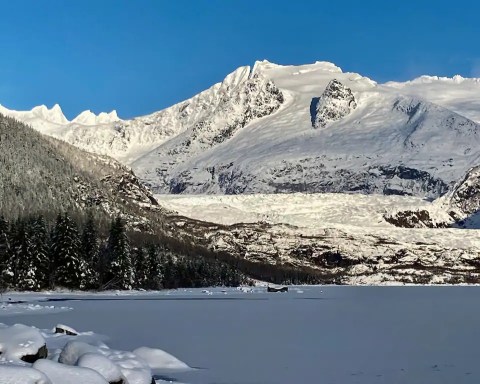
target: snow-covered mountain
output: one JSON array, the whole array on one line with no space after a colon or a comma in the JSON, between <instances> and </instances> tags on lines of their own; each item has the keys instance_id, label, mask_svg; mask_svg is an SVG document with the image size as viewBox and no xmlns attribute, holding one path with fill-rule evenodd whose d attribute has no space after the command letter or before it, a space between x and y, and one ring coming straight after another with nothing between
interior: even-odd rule
<instances>
[{"instance_id":1,"label":"snow-covered mountain","mask_svg":"<svg viewBox=\"0 0 480 384\"><path fill-rule=\"evenodd\" d=\"M262 61L251 67L242 67L229 74L224 80L190 99L153 114L129 120L119 120L115 113L95 115L86 111L70 122L66 120L58 106L51 109L38 107L29 112L0 111L26 122L38 130L92 152L109 155L132 167L140 178L157 193L208 193L349 192L413 195L432 199L442 195L472 167L480 163L479 129L480 113L480 80L457 77L451 79L425 76L408 82L379 84L356 73L346 73L333 64L325 62L299 66L284 66Z\"/></svg>"}]
</instances>

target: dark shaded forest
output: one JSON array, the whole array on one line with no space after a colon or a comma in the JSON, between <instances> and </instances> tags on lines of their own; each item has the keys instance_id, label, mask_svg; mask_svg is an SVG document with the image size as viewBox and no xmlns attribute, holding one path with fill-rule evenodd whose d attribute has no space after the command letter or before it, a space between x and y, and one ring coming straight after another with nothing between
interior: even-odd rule
<instances>
[{"instance_id":1,"label":"dark shaded forest","mask_svg":"<svg viewBox=\"0 0 480 384\"><path fill-rule=\"evenodd\" d=\"M146 242L132 241L121 218L117 218L112 221L106 237L101 235L93 219L89 218L81 227L67 214L59 214L55 222L51 225L41 216L17 220L9 222L0 216L0 285L2 289L35 290L60 288L93 290L116 289L140 289L153 290L183 287L234 286L248 283L249 279L236 268L218 260L211 260L201 257L189 257L173 252L165 245L150 241Z\"/></svg>"}]
</instances>

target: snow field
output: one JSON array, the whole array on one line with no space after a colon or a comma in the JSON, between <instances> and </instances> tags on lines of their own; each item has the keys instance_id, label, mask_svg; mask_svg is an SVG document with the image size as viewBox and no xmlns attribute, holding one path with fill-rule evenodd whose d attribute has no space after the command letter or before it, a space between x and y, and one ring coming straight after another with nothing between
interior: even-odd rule
<instances>
[{"instance_id":1,"label":"snow field","mask_svg":"<svg viewBox=\"0 0 480 384\"><path fill-rule=\"evenodd\" d=\"M415 210L424 209L430 212L432 217L437 220L451 220L440 204L426 201L416 197L349 194L296 194L215 195L156 195L158 202L166 208L174 211L181 215L220 224L231 225L238 223L246 223L265 222L279 225L274 231L288 232L292 237L321 235L331 237L330 241L346 251L353 246L347 235L352 235L369 243L371 238L379 237L404 244L407 249L410 244L418 243L433 244L439 248L472 249L480 249L480 232L472 229L436 228L399 228L392 225L383 218L385 214L403 210ZM364 247L361 252L368 253L368 247Z\"/></svg>"}]
</instances>

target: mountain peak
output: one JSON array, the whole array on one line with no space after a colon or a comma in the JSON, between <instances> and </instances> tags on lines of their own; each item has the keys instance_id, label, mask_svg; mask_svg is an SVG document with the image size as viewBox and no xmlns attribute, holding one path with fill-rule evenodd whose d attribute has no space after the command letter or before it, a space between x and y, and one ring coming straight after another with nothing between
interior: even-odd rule
<instances>
[{"instance_id":1,"label":"mountain peak","mask_svg":"<svg viewBox=\"0 0 480 384\"><path fill-rule=\"evenodd\" d=\"M89 110L85 110L72 120L73 123L77 123L85 125L92 125L95 123L96 115L91 112L93 111Z\"/></svg>"},{"instance_id":2,"label":"mountain peak","mask_svg":"<svg viewBox=\"0 0 480 384\"><path fill-rule=\"evenodd\" d=\"M276 64L265 59L263 60L258 60L255 62L251 72L250 78L254 75L264 71L265 70L272 69L280 67L282 67L282 65Z\"/></svg>"},{"instance_id":3,"label":"mountain peak","mask_svg":"<svg viewBox=\"0 0 480 384\"><path fill-rule=\"evenodd\" d=\"M312 99L311 113L312 111L312 124L314 128L324 128L330 123L341 119L349 114L357 107L357 103L351 90L336 79L332 79L328 84L321 96L317 99L316 104Z\"/></svg>"},{"instance_id":4,"label":"mountain peak","mask_svg":"<svg viewBox=\"0 0 480 384\"><path fill-rule=\"evenodd\" d=\"M76 118L72 120L72 123L83 125L91 125L108 124L120 120L117 114L116 110L111 111L110 113L102 112L98 115L97 115L90 110L85 110L79 114Z\"/></svg>"},{"instance_id":5,"label":"mountain peak","mask_svg":"<svg viewBox=\"0 0 480 384\"><path fill-rule=\"evenodd\" d=\"M31 112L34 116L39 117L47 121L57 124L64 124L68 123L68 119L64 115L61 108L58 104L55 104L50 110L46 105L42 105L34 107Z\"/></svg>"},{"instance_id":6,"label":"mountain peak","mask_svg":"<svg viewBox=\"0 0 480 384\"><path fill-rule=\"evenodd\" d=\"M99 123L103 124L112 122L120 120L117 114L117 112L116 110L112 110L110 113L102 112L98 115L97 119L97 123Z\"/></svg>"},{"instance_id":7,"label":"mountain peak","mask_svg":"<svg viewBox=\"0 0 480 384\"><path fill-rule=\"evenodd\" d=\"M343 73L342 69L333 63L332 62L324 61L316 61L313 65L317 66L318 67L322 67L324 70L336 73Z\"/></svg>"}]
</instances>

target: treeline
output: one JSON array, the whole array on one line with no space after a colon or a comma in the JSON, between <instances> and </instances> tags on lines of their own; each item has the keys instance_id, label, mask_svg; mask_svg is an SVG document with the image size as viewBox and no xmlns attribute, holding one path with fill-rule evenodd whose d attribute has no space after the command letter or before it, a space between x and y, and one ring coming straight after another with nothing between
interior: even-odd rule
<instances>
[{"instance_id":1,"label":"treeline","mask_svg":"<svg viewBox=\"0 0 480 384\"><path fill-rule=\"evenodd\" d=\"M54 224L49 224L43 216L19 219L10 223L0 215L0 289L36 290L61 288L94 290L113 289L165 289L183 287L236 286L247 282L247 278L236 268L219 261L200 257L186 256L170 250L164 245L152 241L140 242L136 239L133 245L123 221L119 218L112 220L107 236L101 236L93 218L89 217L81 227L67 214L59 214Z\"/></svg>"}]
</instances>

